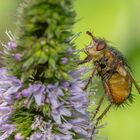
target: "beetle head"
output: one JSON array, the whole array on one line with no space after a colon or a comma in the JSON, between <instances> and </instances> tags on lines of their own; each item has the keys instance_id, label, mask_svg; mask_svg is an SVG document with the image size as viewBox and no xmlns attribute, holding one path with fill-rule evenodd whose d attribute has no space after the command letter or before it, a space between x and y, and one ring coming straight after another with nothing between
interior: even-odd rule
<instances>
[{"instance_id":1,"label":"beetle head","mask_svg":"<svg viewBox=\"0 0 140 140\"><path fill-rule=\"evenodd\" d=\"M101 55L102 53L103 55L104 50L105 50L107 45L105 40L101 39L98 39L93 36L91 32L87 31L86 33L92 38L92 40L90 44L85 48L85 52L89 55L94 56L92 57L97 57Z\"/></svg>"}]
</instances>

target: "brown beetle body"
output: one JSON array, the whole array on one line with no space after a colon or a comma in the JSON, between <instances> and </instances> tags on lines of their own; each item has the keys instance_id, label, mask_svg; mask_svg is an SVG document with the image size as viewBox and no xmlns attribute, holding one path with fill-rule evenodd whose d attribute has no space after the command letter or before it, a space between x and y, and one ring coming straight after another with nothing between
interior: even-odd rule
<instances>
[{"instance_id":1,"label":"brown beetle body","mask_svg":"<svg viewBox=\"0 0 140 140\"><path fill-rule=\"evenodd\" d=\"M132 82L131 78L128 74L125 68L126 67L127 67L126 61L123 59L119 57L115 54L114 55L113 59L111 58L112 59L112 63L116 60L117 60L116 64L113 65L116 65L114 69L114 73L112 74L108 80L108 84L111 94L112 97L112 101L113 103L118 105L121 104L130 97L132 88ZM118 52L116 52L120 54L122 53Z\"/></svg>"},{"instance_id":2,"label":"brown beetle body","mask_svg":"<svg viewBox=\"0 0 140 140\"><path fill-rule=\"evenodd\" d=\"M113 103L118 105L123 103L124 101L130 97L131 89L132 82L129 76L128 75L124 76L123 76L118 73L115 74L114 73L108 81L109 87L109 88L111 92L111 97L110 97Z\"/></svg>"},{"instance_id":3,"label":"brown beetle body","mask_svg":"<svg viewBox=\"0 0 140 140\"><path fill-rule=\"evenodd\" d=\"M117 56L119 56L120 55L120 52L116 51L116 54L110 49L106 48L106 50L104 50L104 55L95 61L94 62L95 66L96 64L98 68L97 69L98 74L101 76L104 85L104 82L106 82L109 91L108 92L105 86L105 89L106 93L109 98L110 101L114 104L120 105L121 104L130 97L132 84L131 78L129 76L127 72L124 68L125 67L127 67L125 60ZM119 52L119 55L116 55L118 54ZM94 58L93 59L94 61Z\"/></svg>"},{"instance_id":4,"label":"brown beetle body","mask_svg":"<svg viewBox=\"0 0 140 140\"><path fill-rule=\"evenodd\" d=\"M96 74L100 76L102 80L105 91L105 93L100 100L98 105L94 112L92 120L93 119L94 119L98 113L105 98L105 95L107 95L109 99L110 103L103 112L96 120L96 123L94 127L93 128L92 133L93 135L95 130L95 129L99 122L106 114L108 112L112 105L124 105L122 104L126 101L132 101L131 94L132 88L132 84L134 84L134 85L140 94L140 88L137 83L131 75L131 71L129 66L128 66L127 62L121 53L114 48L109 46L106 42L106 41L102 39L98 39L93 36L91 32L87 31L87 34L91 36L92 38L92 40L90 44L86 47L84 52L88 55L87 56L84 60L79 61L78 64L83 64L88 62L91 61L94 63L94 68L92 73L88 80L88 81L85 87L83 88L86 90L91 82L94 75ZM91 136L91 140L92 140L92 135Z\"/></svg>"},{"instance_id":5,"label":"brown beetle body","mask_svg":"<svg viewBox=\"0 0 140 140\"><path fill-rule=\"evenodd\" d=\"M92 40L90 44L85 48L85 52L87 55L87 57L81 64L92 60L94 63L94 67L95 65L96 72L102 79L106 94L109 98L110 102L113 104L120 105L124 103L127 99L131 98L132 83L134 83L135 86L140 93L140 90L137 84L133 78L130 73L130 68L127 63L127 62L121 53L122 52L120 52L114 48L109 46L106 42L106 41L102 39L97 39L89 32L86 33L92 37ZM85 88L89 87L87 86L90 82L89 81ZM92 79L88 80L90 81Z\"/></svg>"}]
</instances>

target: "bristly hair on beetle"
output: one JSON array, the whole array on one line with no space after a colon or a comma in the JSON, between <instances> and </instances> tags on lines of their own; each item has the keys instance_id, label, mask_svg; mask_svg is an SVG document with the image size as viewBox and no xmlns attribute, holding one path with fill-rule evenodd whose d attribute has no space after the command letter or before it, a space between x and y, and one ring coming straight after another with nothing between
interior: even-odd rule
<instances>
[{"instance_id":1,"label":"bristly hair on beetle","mask_svg":"<svg viewBox=\"0 0 140 140\"><path fill-rule=\"evenodd\" d=\"M128 101L132 102L133 97L131 93L132 91L132 86L133 84L136 88L139 94L140 94L140 88L139 86L133 77L131 73L131 69L122 53L115 48L108 45L107 41L103 40L105 39L96 38L91 32L88 31L86 32L92 39L89 45L85 47L84 51L87 55L85 59L77 62L79 65L82 64L92 61L94 65L94 68L88 81L85 87L84 88L85 90L88 89L94 75L98 75L101 77L105 93L100 100L93 117L93 119L95 118L97 114L100 109L103 102L105 98L105 96L107 96L110 102L110 103L100 116L97 119L96 125L98 125L99 121L104 117L109 110L112 105L121 106L123 106ZM93 129L93 134L94 132L94 127Z\"/></svg>"}]
</instances>

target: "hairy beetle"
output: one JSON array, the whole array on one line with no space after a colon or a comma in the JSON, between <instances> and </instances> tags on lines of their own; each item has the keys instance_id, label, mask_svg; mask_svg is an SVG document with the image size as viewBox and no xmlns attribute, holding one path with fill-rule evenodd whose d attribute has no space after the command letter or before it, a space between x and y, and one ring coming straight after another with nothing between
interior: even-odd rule
<instances>
[{"instance_id":1,"label":"hairy beetle","mask_svg":"<svg viewBox=\"0 0 140 140\"><path fill-rule=\"evenodd\" d=\"M84 89L86 90L88 87L94 75L97 74L101 77L105 91L105 93L101 99L95 113L94 114L93 118L95 118L97 114L106 95L108 96L110 103L108 106L101 115L97 118L97 121L96 126L98 123L100 121L114 103L115 105L119 105L123 104L126 100L129 100L131 96L132 84L134 84L134 85L140 94L140 89L137 83L134 79L131 74L131 71L129 65L128 65L126 60L120 52L114 48L109 46L105 40L103 39L99 39L93 36L91 32L87 31L87 33L92 39L92 40L88 46L84 49L84 51L87 55L87 56L84 60L78 61L78 65L86 63L90 61L93 61L94 65L94 68L92 73Z\"/></svg>"}]
</instances>

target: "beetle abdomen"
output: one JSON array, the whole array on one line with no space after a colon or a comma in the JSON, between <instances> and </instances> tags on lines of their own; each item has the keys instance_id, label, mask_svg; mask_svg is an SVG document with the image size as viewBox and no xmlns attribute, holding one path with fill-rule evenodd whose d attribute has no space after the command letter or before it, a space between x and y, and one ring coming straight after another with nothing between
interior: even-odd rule
<instances>
[{"instance_id":1,"label":"beetle abdomen","mask_svg":"<svg viewBox=\"0 0 140 140\"><path fill-rule=\"evenodd\" d=\"M113 102L113 103L118 105L124 102L129 96L131 92L131 87L132 83L130 77L128 75L124 76L123 76L118 73L114 73L116 74L113 74L111 78L110 78L108 82L109 82L109 86L111 94L112 97L109 98L112 98Z\"/></svg>"}]
</instances>

